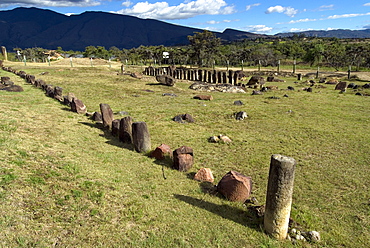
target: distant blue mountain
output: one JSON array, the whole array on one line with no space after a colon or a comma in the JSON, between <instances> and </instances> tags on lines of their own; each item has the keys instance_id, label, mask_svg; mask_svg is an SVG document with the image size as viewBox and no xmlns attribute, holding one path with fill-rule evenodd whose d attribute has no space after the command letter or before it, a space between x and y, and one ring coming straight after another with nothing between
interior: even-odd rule
<instances>
[{"instance_id":1,"label":"distant blue mountain","mask_svg":"<svg viewBox=\"0 0 370 248\"><path fill-rule=\"evenodd\" d=\"M185 45L189 44L187 36L194 35L194 32L202 32L203 30L168 23L161 21L150 19L142 19L132 16L101 12L85 12L81 14L68 16L50 10L35 8L22 8L4 11L0 11L0 45L5 46L9 49L18 48L42 47L48 49L55 49L60 46L65 50L83 51L88 46L103 46L107 49L113 46L120 48L133 48L141 45L148 46L156 46L161 45L168 46ZM334 30L332 31L312 31L302 32L307 36L311 36L347 38L370 38L370 30L361 30L357 31L345 30ZM245 39L253 39L261 37L275 37L271 36L251 33L232 29L227 29L223 32L213 32L224 41L229 42ZM289 33L285 34L279 34L275 36L285 37L294 35L296 33Z\"/></svg>"}]
</instances>

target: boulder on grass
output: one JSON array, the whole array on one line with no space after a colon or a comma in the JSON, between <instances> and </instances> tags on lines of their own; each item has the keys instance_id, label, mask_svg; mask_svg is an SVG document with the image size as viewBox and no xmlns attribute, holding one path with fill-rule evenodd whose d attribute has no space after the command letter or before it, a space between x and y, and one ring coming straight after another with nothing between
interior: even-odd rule
<instances>
[{"instance_id":1,"label":"boulder on grass","mask_svg":"<svg viewBox=\"0 0 370 248\"><path fill-rule=\"evenodd\" d=\"M206 100L210 101L213 100L213 96L211 95L197 95L192 98L200 100Z\"/></svg>"},{"instance_id":2,"label":"boulder on grass","mask_svg":"<svg viewBox=\"0 0 370 248\"><path fill-rule=\"evenodd\" d=\"M84 105L82 101L76 98L73 98L71 103L70 104L71 109L72 111L77 113L80 114L86 114L87 110L86 106Z\"/></svg>"},{"instance_id":3,"label":"boulder on grass","mask_svg":"<svg viewBox=\"0 0 370 248\"><path fill-rule=\"evenodd\" d=\"M160 84L168 86L174 86L174 85L176 81L173 77L166 75L158 75L157 74L156 79Z\"/></svg>"},{"instance_id":4,"label":"boulder on grass","mask_svg":"<svg viewBox=\"0 0 370 248\"><path fill-rule=\"evenodd\" d=\"M169 146L165 144L161 144L161 145L156 148L156 149L151 152L150 157L154 158L158 160L163 160L167 154L168 155L171 157L172 157L172 152L170 146Z\"/></svg>"},{"instance_id":5,"label":"boulder on grass","mask_svg":"<svg viewBox=\"0 0 370 248\"><path fill-rule=\"evenodd\" d=\"M173 168L182 172L186 172L187 171L192 167L193 163L193 149L190 147L187 146L183 146L173 151Z\"/></svg>"},{"instance_id":6,"label":"boulder on grass","mask_svg":"<svg viewBox=\"0 0 370 248\"><path fill-rule=\"evenodd\" d=\"M195 180L202 182L209 182L213 183L214 182L214 178L212 172L210 168L202 168L195 174L194 179Z\"/></svg>"},{"instance_id":7,"label":"boulder on grass","mask_svg":"<svg viewBox=\"0 0 370 248\"><path fill-rule=\"evenodd\" d=\"M217 186L217 191L227 198L229 200L235 202L235 201L240 202L245 202L250 196L252 189L252 182L251 177L249 177L235 171L231 171L224 175L220 181Z\"/></svg>"}]
</instances>

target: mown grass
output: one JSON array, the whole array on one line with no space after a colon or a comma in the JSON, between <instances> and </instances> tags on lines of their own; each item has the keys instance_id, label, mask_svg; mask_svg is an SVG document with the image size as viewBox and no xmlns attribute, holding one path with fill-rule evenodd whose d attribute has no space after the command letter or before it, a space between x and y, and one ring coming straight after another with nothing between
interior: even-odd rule
<instances>
[{"instance_id":1,"label":"mown grass","mask_svg":"<svg viewBox=\"0 0 370 248\"><path fill-rule=\"evenodd\" d=\"M294 83L295 79L290 78L284 83L267 83L285 89L254 96L250 91L245 94L213 93L214 101L205 102L193 99L198 92L188 89L190 82L180 81L173 87L158 86L153 78L146 76L140 80L124 75L117 75L120 66L72 67L57 65L9 63L4 64L34 75L50 84L62 87L64 93L72 92L85 103L89 112L99 111L99 103L108 103L114 112L127 111L134 120L147 122L153 149L162 143L169 144L173 150L185 144L194 148L195 165L190 172L182 173L171 169L170 161L160 162L135 152L131 146L123 144L85 116L76 114L11 73L0 71L1 76L9 76L15 83L23 86L25 91L20 93L0 92L0 225L0 246L11 247L267 247L368 247L370 234L369 154L370 142L369 126L370 98L357 96L350 90L343 94L333 90L334 86L314 89L312 93L300 90L307 85ZM258 220L240 203L229 202L220 196L206 193L207 185L192 180L192 175L203 166L211 168L215 177L215 184L231 169L252 177L255 196L262 205L265 199L270 158L272 154L281 154L295 158L297 162L292 211L290 216L306 230L315 230L321 232L322 240L319 244L299 243L293 244L289 241L276 241L265 235ZM179 124L171 120L175 115L190 113L197 122L190 124ZM225 134L234 141L230 144L207 143L208 136ZM237 122L231 115L238 111L246 111L250 118ZM234 100L242 100L244 106L234 106ZM162 96L163 93L175 93L177 97ZM285 90L288 85L296 87L295 91ZM274 95L281 99L269 99ZM132 71L138 68L125 68Z\"/></svg>"}]
</instances>

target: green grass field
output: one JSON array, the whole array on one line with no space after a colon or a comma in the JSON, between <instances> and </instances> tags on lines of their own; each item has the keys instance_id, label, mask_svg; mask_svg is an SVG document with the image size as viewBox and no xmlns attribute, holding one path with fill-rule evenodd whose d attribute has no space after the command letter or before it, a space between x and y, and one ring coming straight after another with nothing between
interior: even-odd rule
<instances>
[{"instance_id":1,"label":"green grass field","mask_svg":"<svg viewBox=\"0 0 370 248\"><path fill-rule=\"evenodd\" d=\"M4 62L5 66L24 71L55 86L62 86L64 94L72 92L85 103L89 112L99 111L99 103L108 103L114 112L125 111L136 121L146 121L151 137L152 149L164 143L175 149L184 145L192 147L194 151L194 167L185 173L172 170L170 160L158 161L134 151L132 146L124 144L86 116L71 112L69 108L46 96L42 90L34 87L12 73L0 71L0 76L8 76L25 90L19 93L0 91L0 247L304 247L370 247L370 241L370 132L370 97L356 95L352 88L342 95L331 85L322 85L328 88L314 88L312 93L301 90L306 84L294 84L295 78L289 78L283 83L266 83L279 86L279 90L267 92L263 95L251 95L251 90L244 94L220 93L202 93L187 89L192 82L178 81L174 87L156 85L153 77L145 76L141 80L125 75L117 75L119 64L92 67L80 65L43 64ZM230 202L219 195L209 194L206 190L209 185L192 180L194 173L204 166L212 169L216 184L231 169L253 178L253 196L263 205L265 200L270 159L272 154L280 154L292 157L297 161L291 217L305 230L317 230L323 239L318 243L276 241L267 236L259 222L242 203ZM234 141L230 144L208 143L208 137L220 134L227 135ZM181 124L171 121L175 115L189 113L195 118L195 123ZM195 94L211 94L215 100L205 102L193 99ZM242 121L235 120L231 114L243 110L250 116ZM237 106L232 103L240 99L245 105ZM162 96L163 93L175 93L177 97ZM287 86L295 86L295 91L287 91ZM352 81L361 86L365 81ZM143 69L130 67L126 71ZM272 95L281 99L269 99ZM369 94L369 89L361 92Z\"/></svg>"}]
</instances>

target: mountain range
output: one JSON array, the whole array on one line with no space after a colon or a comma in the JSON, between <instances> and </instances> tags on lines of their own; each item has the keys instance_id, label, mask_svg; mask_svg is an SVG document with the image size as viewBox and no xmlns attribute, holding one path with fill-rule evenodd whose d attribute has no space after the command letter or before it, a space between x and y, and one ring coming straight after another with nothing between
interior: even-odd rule
<instances>
[{"instance_id":1,"label":"mountain range","mask_svg":"<svg viewBox=\"0 0 370 248\"><path fill-rule=\"evenodd\" d=\"M87 46L103 46L108 49L113 46L121 49L123 48L130 49L141 45L148 46L156 46L161 45L168 46L185 45L189 44L187 36L194 35L194 32L201 32L204 30L167 23L162 21L150 19L142 19L132 16L116 14L104 12L85 12L81 14L69 16L45 9L20 7L12 10L0 11L0 45L7 47L8 51L14 48L20 48L41 47L47 49L55 49L60 46L65 50L84 51ZM267 38L291 36L298 33L283 33L272 36L247 32L231 29L227 29L222 32L214 32L216 36L227 42L230 42L243 39L255 39L261 37ZM370 38L370 29L365 30L343 30L321 31L313 31L301 32L307 36L350 38Z\"/></svg>"}]
</instances>

